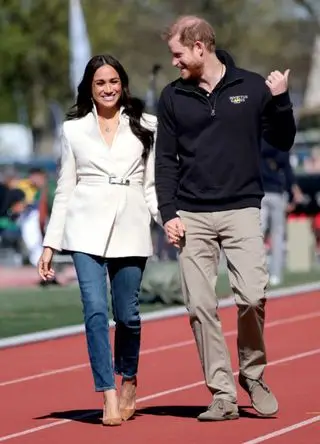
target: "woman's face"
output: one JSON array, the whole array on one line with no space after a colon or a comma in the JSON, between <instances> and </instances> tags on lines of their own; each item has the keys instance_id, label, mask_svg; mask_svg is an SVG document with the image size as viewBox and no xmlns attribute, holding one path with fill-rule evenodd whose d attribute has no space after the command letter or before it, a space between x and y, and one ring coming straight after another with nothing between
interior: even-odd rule
<instances>
[{"instance_id":1,"label":"woman's face","mask_svg":"<svg viewBox=\"0 0 320 444\"><path fill-rule=\"evenodd\" d=\"M97 69L94 75L92 83L92 96L98 108L106 108L111 109L115 107L119 107L119 102L122 92L122 88L121 81L119 75L115 69L109 65L104 65Z\"/></svg>"}]
</instances>

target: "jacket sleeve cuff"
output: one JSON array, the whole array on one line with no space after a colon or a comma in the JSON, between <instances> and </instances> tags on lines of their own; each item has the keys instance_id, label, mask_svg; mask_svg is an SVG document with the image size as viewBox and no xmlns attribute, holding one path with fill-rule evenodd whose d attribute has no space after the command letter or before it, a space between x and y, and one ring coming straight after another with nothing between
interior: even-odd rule
<instances>
[{"instance_id":1,"label":"jacket sleeve cuff","mask_svg":"<svg viewBox=\"0 0 320 444\"><path fill-rule=\"evenodd\" d=\"M57 252L61 252L62 251L61 242L59 242L55 240L51 239L47 237L45 237L43 241L42 246L43 248L47 247L51 248L55 251Z\"/></svg>"},{"instance_id":2,"label":"jacket sleeve cuff","mask_svg":"<svg viewBox=\"0 0 320 444\"><path fill-rule=\"evenodd\" d=\"M166 205L161 207L160 210L162 221L163 226L166 222L167 222L175 218L179 217L177 213L177 210L174 204L168 204Z\"/></svg>"},{"instance_id":3,"label":"jacket sleeve cuff","mask_svg":"<svg viewBox=\"0 0 320 444\"><path fill-rule=\"evenodd\" d=\"M283 93L272 97L272 99L274 103L278 109L288 109L292 108L292 105L288 91L287 91Z\"/></svg>"}]
</instances>

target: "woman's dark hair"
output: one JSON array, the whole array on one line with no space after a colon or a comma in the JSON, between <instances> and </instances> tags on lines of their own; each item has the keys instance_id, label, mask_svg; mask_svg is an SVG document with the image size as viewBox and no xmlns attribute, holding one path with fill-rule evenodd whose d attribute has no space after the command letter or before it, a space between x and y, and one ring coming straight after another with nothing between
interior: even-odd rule
<instances>
[{"instance_id":1,"label":"woman's dark hair","mask_svg":"<svg viewBox=\"0 0 320 444\"><path fill-rule=\"evenodd\" d=\"M92 83L95 72L102 66L108 65L114 68L119 75L122 87L122 94L120 100L120 106L124 106L124 112L128 115L129 119L130 127L133 133L141 142L144 148L142 158L146 160L154 142L154 132L141 125L141 119L143 111L143 102L131 97L129 89L129 78L124 68L119 61L110 55L95 55L88 63L85 69L83 77L78 87L78 93L76 102L67 114L67 119L70 120L80 118L85 116L93 110L92 91Z\"/></svg>"}]
</instances>

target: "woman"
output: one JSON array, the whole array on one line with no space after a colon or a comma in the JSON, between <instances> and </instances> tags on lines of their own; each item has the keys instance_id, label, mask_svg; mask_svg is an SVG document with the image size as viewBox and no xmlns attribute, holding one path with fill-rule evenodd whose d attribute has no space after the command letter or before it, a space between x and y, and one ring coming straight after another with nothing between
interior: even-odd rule
<instances>
[{"instance_id":1,"label":"woman","mask_svg":"<svg viewBox=\"0 0 320 444\"><path fill-rule=\"evenodd\" d=\"M158 214L154 180L154 157L153 148L156 120L154 116L143 114L140 106L130 98L128 76L120 63L110 55L97 55L89 61L78 89L77 101L63 125L63 143L60 172L52 211L43 244L44 248L39 264L39 273L43 280L53 279L54 273L51 264L54 251L67 250L72 256L79 283L83 308L88 350L96 391L103 391L104 397L103 425L117 425L133 416L136 406L137 373L140 343L139 291L142 277L148 256L152 255L151 214L157 221ZM115 372L123 377L119 402L117 397L108 328L108 313L106 279L107 272L110 280L114 320L116 324L115 337Z\"/></svg>"}]
</instances>

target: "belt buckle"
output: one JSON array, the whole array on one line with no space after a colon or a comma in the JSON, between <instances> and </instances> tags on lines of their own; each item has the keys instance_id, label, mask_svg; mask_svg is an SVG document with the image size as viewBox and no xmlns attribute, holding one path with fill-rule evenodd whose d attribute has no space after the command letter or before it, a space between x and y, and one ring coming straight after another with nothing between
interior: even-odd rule
<instances>
[{"instance_id":1,"label":"belt buckle","mask_svg":"<svg viewBox=\"0 0 320 444\"><path fill-rule=\"evenodd\" d=\"M110 176L109 179L109 183L112 184L123 185L128 186L130 185L130 181L129 179L119 178L118 178L114 176Z\"/></svg>"}]
</instances>

